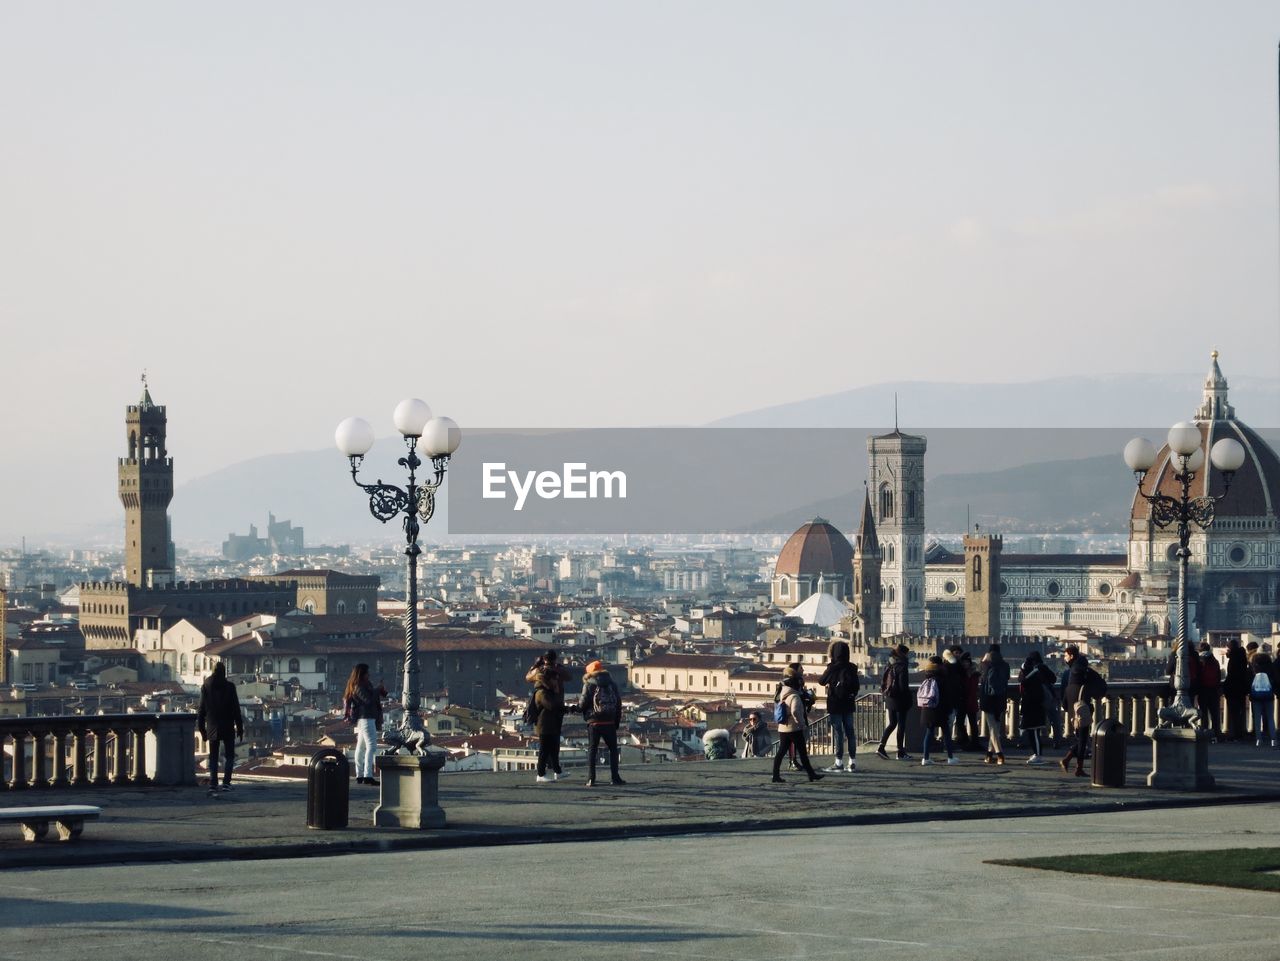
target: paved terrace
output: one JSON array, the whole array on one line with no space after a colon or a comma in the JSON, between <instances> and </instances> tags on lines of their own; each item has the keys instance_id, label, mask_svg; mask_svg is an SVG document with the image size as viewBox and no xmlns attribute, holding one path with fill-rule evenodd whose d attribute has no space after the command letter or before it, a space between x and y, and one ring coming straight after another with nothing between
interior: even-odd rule
<instances>
[{"instance_id":1,"label":"paved terrace","mask_svg":"<svg viewBox=\"0 0 1280 961\"><path fill-rule=\"evenodd\" d=\"M1098 812L1280 799L1280 752L1235 745L1213 746L1210 760L1221 789L1207 794L1160 792L1144 787L1152 756L1148 744L1130 747L1126 789L1092 788L1089 779L1063 775L1055 763L1029 768L1020 755L1004 768L984 765L980 754L961 754L962 764L921 767L918 762L883 761L864 749L856 774L830 774L816 785L784 770L788 785L770 784L770 763L763 760L670 763L623 768L627 786L584 788L579 771L558 783L536 784L531 773L450 774L440 778L441 803L450 821L444 830L418 831L370 828L377 789L351 784L350 828L336 832L307 829L305 783L242 779L232 793L210 800L203 788L129 787L89 790L5 792L0 807L82 803L102 806L102 821L88 824L79 842L23 842L16 825L0 826L0 867L36 867L144 861L185 861L301 857L366 852L815 827Z\"/></svg>"}]
</instances>

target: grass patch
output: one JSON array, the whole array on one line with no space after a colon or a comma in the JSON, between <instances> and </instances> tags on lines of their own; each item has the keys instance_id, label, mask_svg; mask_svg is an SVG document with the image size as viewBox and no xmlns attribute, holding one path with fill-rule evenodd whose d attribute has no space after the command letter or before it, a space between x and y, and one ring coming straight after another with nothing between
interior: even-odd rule
<instances>
[{"instance_id":1,"label":"grass patch","mask_svg":"<svg viewBox=\"0 0 1280 961\"><path fill-rule=\"evenodd\" d=\"M1073 855L1011 859L994 859L985 863L1075 873L1280 892L1280 875L1266 872L1280 872L1280 848L1246 848L1192 851L1143 852Z\"/></svg>"}]
</instances>

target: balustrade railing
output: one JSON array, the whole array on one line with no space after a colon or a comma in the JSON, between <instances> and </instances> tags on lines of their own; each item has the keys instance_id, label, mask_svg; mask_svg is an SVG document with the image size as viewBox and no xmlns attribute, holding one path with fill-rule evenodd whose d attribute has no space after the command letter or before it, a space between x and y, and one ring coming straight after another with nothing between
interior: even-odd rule
<instances>
[{"instance_id":1,"label":"balustrade railing","mask_svg":"<svg viewBox=\"0 0 1280 961\"><path fill-rule=\"evenodd\" d=\"M180 785L196 783L194 747L195 715L186 714L118 714L102 715L0 718L0 753L4 759L0 771L0 791L18 791L27 789L96 788L130 785Z\"/></svg>"}]
</instances>

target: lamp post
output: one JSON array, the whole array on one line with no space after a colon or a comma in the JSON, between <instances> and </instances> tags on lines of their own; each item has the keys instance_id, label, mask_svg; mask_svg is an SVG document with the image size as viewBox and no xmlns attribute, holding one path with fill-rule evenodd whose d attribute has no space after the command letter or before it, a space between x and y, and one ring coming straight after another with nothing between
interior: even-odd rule
<instances>
[{"instance_id":1,"label":"lamp post","mask_svg":"<svg viewBox=\"0 0 1280 961\"><path fill-rule=\"evenodd\" d=\"M1205 531L1212 527L1216 503L1225 497L1235 472L1245 461L1244 447L1231 437L1218 440L1209 451L1208 461L1222 474L1224 485L1222 495L1206 494L1192 498L1191 484L1206 464L1203 436L1198 425L1182 421L1171 428L1167 436L1171 468L1178 485L1178 497L1159 492L1157 476L1149 493L1143 490L1143 483L1156 461L1157 451L1149 440L1134 437L1124 448L1124 460L1135 476L1139 495L1151 505L1151 521L1159 530L1177 525L1178 592L1173 703L1159 711L1159 722L1154 734L1155 768L1148 779L1149 785L1179 789L1204 790L1214 786L1207 764L1207 735L1199 729L1199 715L1195 707L1191 683L1193 654L1187 630L1188 612L1187 581L1192 527Z\"/></svg>"},{"instance_id":2,"label":"lamp post","mask_svg":"<svg viewBox=\"0 0 1280 961\"><path fill-rule=\"evenodd\" d=\"M373 485L361 482L358 473L364 457L374 444L374 431L367 421L354 417L341 421L334 434L337 447L349 460L353 482L368 494L370 513L384 524L400 516L405 537L407 604L404 619L405 636L402 696L404 714L399 731L383 735L386 742L407 748L412 756L424 758L429 737L419 715L421 693L417 637L417 560L422 551L417 542L421 524L429 522L435 510L435 493L442 485L450 457L460 444L461 432L453 419L433 416L428 404L418 399L401 400L392 416L408 451L396 462L409 473L404 487L384 483L380 477ZM435 780L425 786L422 774L429 766L433 775L441 764L394 764L385 757L378 759L384 774L394 774L397 767L420 782L416 787L399 784L399 776L383 782L382 803L375 812L375 823L398 826L440 826L444 818L435 801ZM430 461L433 477L419 482L416 471L425 464L420 454ZM404 757L399 761L412 761L415 757Z\"/></svg>"}]
</instances>

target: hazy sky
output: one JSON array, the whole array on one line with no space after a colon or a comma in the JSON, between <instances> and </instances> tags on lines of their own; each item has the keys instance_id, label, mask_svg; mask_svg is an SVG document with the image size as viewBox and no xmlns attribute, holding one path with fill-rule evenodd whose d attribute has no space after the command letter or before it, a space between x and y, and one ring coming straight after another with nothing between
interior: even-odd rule
<instances>
[{"instance_id":1,"label":"hazy sky","mask_svg":"<svg viewBox=\"0 0 1280 961\"><path fill-rule=\"evenodd\" d=\"M1278 363L1277 46L1280 10L1274 3L554 3L71 3L3 0L0 4L0 316L6 401L0 496L35 502L81 478L109 508L124 405L135 400L142 367L169 413L180 481L256 454L327 446L339 418L360 412L386 433L396 399L416 394L467 426L695 424L747 409L892 379L1021 380L1074 372L1203 371L1209 345L1223 349L1232 374L1275 375Z\"/></svg>"}]
</instances>

